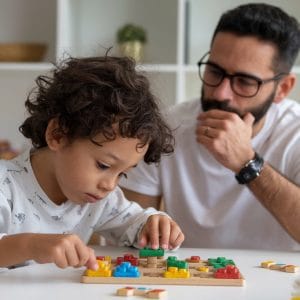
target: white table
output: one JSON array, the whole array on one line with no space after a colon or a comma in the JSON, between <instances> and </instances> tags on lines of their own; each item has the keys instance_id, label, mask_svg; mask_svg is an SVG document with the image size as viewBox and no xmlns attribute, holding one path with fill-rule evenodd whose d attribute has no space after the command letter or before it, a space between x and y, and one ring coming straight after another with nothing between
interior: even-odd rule
<instances>
[{"instance_id":1,"label":"white table","mask_svg":"<svg viewBox=\"0 0 300 300\"><path fill-rule=\"evenodd\" d=\"M224 299L237 300L246 299L253 300L268 299L277 300L290 299L293 288L293 284L295 280L300 274L288 273L260 268L259 266L262 261L271 260L281 263L300 265L300 252L275 252L238 250L198 249L186 248L177 250L176 252L166 253L166 255L175 255L180 259L184 259L194 255L198 255L204 259L222 256L233 259L245 278L246 282L245 286L241 287L199 286L172 286L168 285L162 286L148 286L148 287L168 289L168 300L185 299L200 299L211 300ZM30 266L4 271L0 273L0 299L15 300L27 299L34 300L66 300L70 299L74 300L127 299L115 295L117 289L124 286L120 285L86 284L80 283L80 278L84 269L77 269L69 268L62 270L51 264L41 265L36 264ZM138 250L130 248L95 247L96 255L109 255L114 258L121 255L128 253L138 254ZM144 298L136 296L129 299L143 299Z\"/></svg>"}]
</instances>

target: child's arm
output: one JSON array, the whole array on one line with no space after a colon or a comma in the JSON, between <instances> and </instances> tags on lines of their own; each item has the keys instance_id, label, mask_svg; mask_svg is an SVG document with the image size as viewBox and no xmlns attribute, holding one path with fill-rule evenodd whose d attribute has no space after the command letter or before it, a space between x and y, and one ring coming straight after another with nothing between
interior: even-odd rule
<instances>
[{"instance_id":1,"label":"child's arm","mask_svg":"<svg viewBox=\"0 0 300 300\"><path fill-rule=\"evenodd\" d=\"M91 269L97 269L98 267L95 255L92 249L88 247L82 242L78 236L71 234L46 234L24 233L19 234L9 235L4 235L0 241L0 267L7 267L23 263L28 260L33 260L39 263L54 263L61 268L65 268L69 266L76 267L86 266Z\"/></svg>"},{"instance_id":2,"label":"child's arm","mask_svg":"<svg viewBox=\"0 0 300 300\"><path fill-rule=\"evenodd\" d=\"M144 247L144 244L152 243L151 248L155 244L161 246L164 244L164 246L174 248L182 243L184 237L178 225L170 218L167 215L152 208L143 209L135 202L128 201L120 189L116 188L106 199L103 203L104 208L102 209L100 218L94 229L97 232L106 238L110 242L122 246L129 246ZM139 234L143 231L143 235ZM162 238L158 239L160 235Z\"/></svg>"}]
</instances>

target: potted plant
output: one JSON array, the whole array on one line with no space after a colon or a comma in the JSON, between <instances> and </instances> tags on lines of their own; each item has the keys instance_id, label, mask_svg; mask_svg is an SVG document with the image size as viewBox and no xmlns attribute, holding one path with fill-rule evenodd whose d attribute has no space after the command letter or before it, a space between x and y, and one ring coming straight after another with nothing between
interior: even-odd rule
<instances>
[{"instance_id":1,"label":"potted plant","mask_svg":"<svg viewBox=\"0 0 300 300\"><path fill-rule=\"evenodd\" d=\"M134 58L137 62L141 62L142 58L143 60L144 45L147 41L147 35L145 30L140 26L130 23L123 25L118 31L117 34L117 40L120 47L121 54L127 56Z\"/></svg>"}]
</instances>

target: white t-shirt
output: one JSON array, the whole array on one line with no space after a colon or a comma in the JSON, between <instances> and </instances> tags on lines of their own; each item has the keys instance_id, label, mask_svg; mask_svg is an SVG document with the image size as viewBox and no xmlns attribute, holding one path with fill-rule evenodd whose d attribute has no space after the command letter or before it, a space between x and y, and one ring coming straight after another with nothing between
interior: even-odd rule
<instances>
[{"instance_id":1,"label":"white t-shirt","mask_svg":"<svg viewBox=\"0 0 300 300\"><path fill-rule=\"evenodd\" d=\"M131 245L136 244L139 232L149 216L155 214L161 213L151 208L144 211L140 206L133 202L126 200L122 192L118 187L106 197L97 203L80 205L72 203L70 200L58 206L52 202L41 188L36 179L32 169L28 150L16 158L10 161L0 160L0 236L4 234L14 234L27 232L38 233L72 233L77 234L86 244L93 232L98 232L112 243L119 245Z\"/></svg>"},{"instance_id":2,"label":"white t-shirt","mask_svg":"<svg viewBox=\"0 0 300 300\"><path fill-rule=\"evenodd\" d=\"M142 162L134 169L129 172L128 179L123 179L120 184L126 188L141 193L153 196L163 195L165 203L166 212L180 225L186 238L183 245L187 247L238 248L254 248L280 250L300 250L300 244L291 238L276 220L253 195L246 185L238 184L232 171L224 167L200 144L196 142L195 132L197 121L196 119L201 110L200 100L180 104L171 108L166 117L174 132L176 141L175 152L171 155L163 157L159 165L148 165ZM273 104L267 114L265 125L259 133L252 141L252 146L266 161L292 181L300 186L300 105L290 100L285 100L278 104Z\"/></svg>"}]
</instances>

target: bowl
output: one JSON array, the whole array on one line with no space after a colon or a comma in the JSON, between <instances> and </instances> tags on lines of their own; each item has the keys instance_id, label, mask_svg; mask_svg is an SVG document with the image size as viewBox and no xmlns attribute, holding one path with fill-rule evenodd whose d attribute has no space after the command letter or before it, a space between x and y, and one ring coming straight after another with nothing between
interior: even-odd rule
<instances>
[{"instance_id":1,"label":"bowl","mask_svg":"<svg viewBox=\"0 0 300 300\"><path fill-rule=\"evenodd\" d=\"M46 44L38 43L0 43L0 61L5 62L37 62L42 60L45 54L47 48Z\"/></svg>"}]
</instances>

